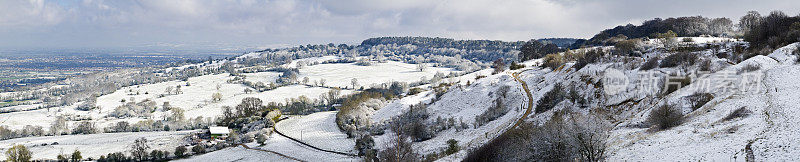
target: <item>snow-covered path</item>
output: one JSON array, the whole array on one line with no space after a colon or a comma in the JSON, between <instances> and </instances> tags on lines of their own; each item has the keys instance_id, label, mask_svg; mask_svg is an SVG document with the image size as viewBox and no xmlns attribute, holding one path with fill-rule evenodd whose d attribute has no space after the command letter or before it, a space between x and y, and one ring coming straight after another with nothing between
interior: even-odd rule
<instances>
[{"instance_id":1,"label":"snow-covered path","mask_svg":"<svg viewBox=\"0 0 800 162\"><path fill-rule=\"evenodd\" d=\"M777 67L767 72L764 81L769 100L772 105L767 111L766 115L771 119L772 126L762 138L754 142L752 147L756 160L760 160L767 159L779 161L796 161L800 160L800 156L786 156L789 155L800 155L800 137L800 123L800 108L797 107L800 103L799 96L800 98L800 85L796 84L800 77L800 66L793 66L787 66Z\"/></svg>"}]
</instances>

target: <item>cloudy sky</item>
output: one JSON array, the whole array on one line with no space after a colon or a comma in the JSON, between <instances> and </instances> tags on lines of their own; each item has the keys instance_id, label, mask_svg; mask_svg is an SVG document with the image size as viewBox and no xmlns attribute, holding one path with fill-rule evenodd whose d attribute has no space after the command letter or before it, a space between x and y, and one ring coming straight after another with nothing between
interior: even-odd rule
<instances>
[{"instance_id":1,"label":"cloudy sky","mask_svg":"<svg viewBox=\"0 0 800 162\"><path fill-rule=\"evenodd\" d=\"M446 37L460 39L482 39L516 41L534 38L557 37L589 38L601 30L618 25L630 23L639 24L644 20L660 17L690 16L701 15L709 17L729 17L735 21L747 11L755 10L765 14L773 10L782 10L789 15L797 15L800 10L800 0L727 0L723 1L697 0L666 0L662 1L642 0L415 0L225 0L212 1L192 0L126 0L122 1L86 0L0 0L0 48L29 47L129 47L150 45L184 47L188 48L202 46L234 46L267 47L279 45L334 43L357 43L366 38L381 36L415 36Z\"/></svg>"}]
</instances>

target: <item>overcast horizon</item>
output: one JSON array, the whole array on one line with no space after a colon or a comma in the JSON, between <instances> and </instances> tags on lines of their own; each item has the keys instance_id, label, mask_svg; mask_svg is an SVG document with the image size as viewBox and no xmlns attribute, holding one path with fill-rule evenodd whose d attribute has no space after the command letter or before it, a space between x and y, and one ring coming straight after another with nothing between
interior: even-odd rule
<instances>
[{"instance_id":1,"label":"overcast horizon","mask_svg":"<svg viewBox=\"0 0 800 162\"><path fill-rule=\"evenodd\" d=\"M458 39L480 39L514 41L553 37L588 38L604 29L629 23L638 24L648 19L686 16L727 17L735 22L748 11L755 10L765 15L774 10L780 10L789 15L797 15L800 8L800 2L791 0L751 1L657 1L526 0L502 1L498 2L482 0L454 1L450 0L433 2L422 0L396 1L364 1L354 0L332 1L296 0L260 1L252 0L224 1L130 1L74 0L64 1L33 0L29 1L0 1L0 48L103 48L108 47L233 48L267 48L291 46L301 44L345 43L356 44L367 38L383 36L409 36L442 37Z\"/></svg>"}]
</instances>

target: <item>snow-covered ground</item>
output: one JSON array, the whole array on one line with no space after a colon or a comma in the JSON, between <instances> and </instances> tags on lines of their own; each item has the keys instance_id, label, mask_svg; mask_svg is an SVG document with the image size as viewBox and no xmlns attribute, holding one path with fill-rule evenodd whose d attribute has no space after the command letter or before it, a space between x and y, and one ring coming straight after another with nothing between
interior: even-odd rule
<instances>
[{"instance_id":1,"label":"snow-covered ground","mask_svg":"<svg viewBox=\"0 0 800 162\"><path fill-rule=\"evenodd\" d=\"M33 159L55 159L60 154L70 154L76 150L80 151L82 156L85 158L91 157L96 159L103 155L116 152L123 152L128 153L131 144L137 139L143 137L147 139L151 150L155 149L173 152L176 146L184 145L182 138L193 131L169 131L167 132L141 132L119 133L106 133L100 134L78 135L49 136L20 138L0 141L0 147L4 150L18 144L24 145L32 152ZM0 158L5 159L5 154L0 154Z\"/></svg>"},{"instance_id":2,"label":"snow-covered ground","mask_svg":"<svg viewBox=\"0 0 800 162\"><path fill-rule=\"evenodd\" d=\"M262 162L266 161L273 162L281 162L296 161L291 159L287 158L271 153L257 150L247 149L241 146L227 148L209 153L190 157L187 159L180 159L174 161L183 162L183 161L190 162L200 161L205 162L235 162L233 161L242 162Z\"/></svg>"},{"instance_id":3,"label":"snow-covered ground","mask_svg":"<svg viewBox=\"0 0 800 162\"><path fill-rule=\"evenodd\" d=\"M612 131L609 152L609 161L644 161L668 159L682 161L744 161L748 153L746 146L752 142L751 149L756 161L797 161L800 148L799 136L800 124L800 111L796 110L800 104L797 100L800 89L795 83L800 77L795 74L800 73L800 66L794 65L796 57L788 53L794 50L794 45L790 45L775 51L767 57L763 56L757 56L727 68L728 72L737 70L745 65L752 64L760 64L761 70L749 73L755 74L760 73L762 77L753 81L758 86L745 92L737 91L730 93L714 93L715 99L709 102L706 106L687 114L684 124L666 130L655 132L649 132L644 128L636 128L619 126ZM688 88L681 89L664 99L675 103L680 97L693 93L690 88L703 81L696 81ZM753 112L748 116L727 121L721 120L738 108L744 108ZM645 120L648 111L643 111L621 125L629 124ZM708 78L719 77L725 71L713 74Z\"/></svg>"},{"instance_id":4,"label":"snow-covered ground","mask_svg":"<svg viewBox=\"0 0 800 162\"><path fill-rule=\"evenodd\" d=\"M407 82L407 83L420 81L422 77L430 79L438 72L442 72L446 75L452 72L460 72L449 68L429 67L421 72L416 69L417 65L393 61L389 61L385 63L376 63L370 66L360 66L353 63L343 64L322 64L304 67L300 69L300 78L308 77L312 82L322 79L326 80L326 86L343 87L348 87L352 88L352 78L357 80L357 87L363 87L368 88L375 84L380 84L394 81Z\"/></svg>"},{"instance_id":5,"label":"snow-covered ground","mask_svg":"<svg viewBox=\"0 0 800 162\"><path fill-rule=\"evenodd\" d=\"M501 133L506 129L513 125L516 120L520 118L527 103L527 97L520 84L513 79L508 73L495 74L474 82L471 86L459 85L453 87L437 101L428 107L427 110L430 115L428 122L433 122L439 117L444 119L453 118L457 121L463 120L464 123L470 123L468 129L458 131L454 128L440 132L430 139L412 144L414 151L421 155L426 155L430 153L439 152L446 148L446 141L453 139L457 140L462 148L476 148L487 142ZM433 92L425 92L419 94L406 97L402 99L396 100L385 107L377 111L372 118L372 123L380 123L388 121L390 119L407 111L410 105L422 102L429 103L434 96ZM484 112L492 105L499 94L495 93L500 86L509 86L507 97L504 101L505 105L509 110L506 114L482 126L476 128L472 126L474 125L476 116ZM386 134L378 136L374 136L376 148L381 149L388 147L394 133L388 130Z\"/></svg>"},{"instance_id":6,"label":"snow-covered ground","mask_svg":"<svg viewBox=\"0 0 800 162\"><path fill-rule=\"evenodd\" d=\"M276 123L276 129L287 136L300 140L313 146L323 149L341 152L347 152L356 153L354 148L355 146L355 142L353 138L348 138L346 134L339 129L336 123L336 113L339 111L332 111L328 112L320 112L302 116L294 116Z\"/></svg>"},{"instance_id":7,"label":"snow-covered ground","mask_svg":"<svg viewBox=\"0 0 800 162\"><path fill-rule=\"evenodd\" d=\"M261 72L257 73L244 73L243 75L247 76L245 80L255 83L261 82L265 84L265 85L269 85L269 83L275 83L281 74L282 73L272 72Z\"/></svg>"}]
</instances>

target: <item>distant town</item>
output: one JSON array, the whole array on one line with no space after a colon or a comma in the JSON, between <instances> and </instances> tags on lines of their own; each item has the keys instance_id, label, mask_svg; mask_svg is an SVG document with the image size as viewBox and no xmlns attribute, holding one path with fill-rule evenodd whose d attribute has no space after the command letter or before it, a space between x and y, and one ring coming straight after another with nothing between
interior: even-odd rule
<instances>
[{"instance_id":1,"label":"distant town","mask_svg":"<svg viewBox=\"0 0 800 162\"><path fill-rule=\"evenodd\" d=\"M76 49L52 50L6 50L0 51L0 71L3 75L0 78L0 92L12 91L16 88L28 85L35 85L62 80L68 77L100 71L105 71L128 68L163 66L204 61L210 58L223 58L242 54L240 52L230 51L172 51L154 52L152 51L142 52L130 50L74 50Z\"/></svg>"}]
</instances>

